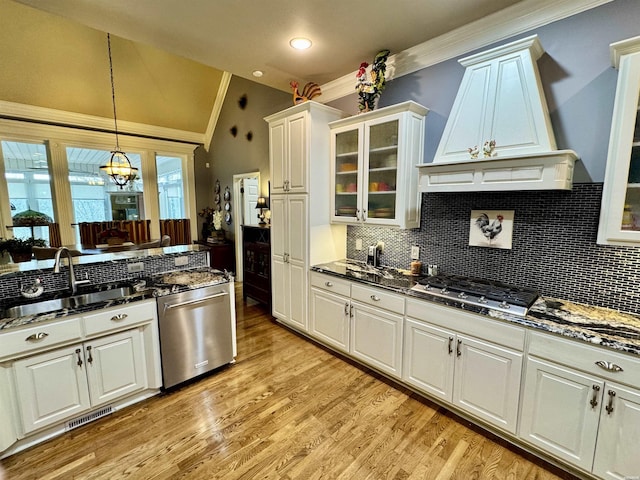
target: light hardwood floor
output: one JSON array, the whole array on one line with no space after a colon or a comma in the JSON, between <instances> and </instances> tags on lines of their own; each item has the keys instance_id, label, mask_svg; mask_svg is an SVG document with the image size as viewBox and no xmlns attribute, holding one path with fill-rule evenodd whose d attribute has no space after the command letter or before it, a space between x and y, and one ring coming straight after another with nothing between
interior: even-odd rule
<instances>
[{"instance_id":1,"label":"light hardwood floor","mask_svg":"<svg viewBox=\"0 0 640 480\"><path fill-rule=\"evenodd\" d=\"M198 381L130 407L3 460L9 480L98 479L350 479L461 479L551 480L576 478L513 447L415 394L302 338L276 323L264 309L250 300L245 304L237 293L238 335L238 357L236 363Z\"/></svg>"}]
</instances>

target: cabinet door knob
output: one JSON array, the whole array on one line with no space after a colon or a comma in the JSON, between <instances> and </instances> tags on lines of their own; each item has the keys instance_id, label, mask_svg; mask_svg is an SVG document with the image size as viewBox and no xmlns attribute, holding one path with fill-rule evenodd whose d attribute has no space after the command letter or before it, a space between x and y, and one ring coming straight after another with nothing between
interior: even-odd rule
<instances>
[{"instance_id":1,"label":"cabinet door knob","mask_svg":"<svg viewBox=\"0 0 640 480\"><path fill-rule=\"evenodd\" d=\"M610 372L620 372L624 371L622 367L619 366L614 363L606 361L596 361L595 364L601 368Z\"/></svg>"},{"instance_id":2,"label":"cabinet door knob","mask_svg":"<svg viewBox=\"0 0 640 480\"><path fill-rule=\"evenodd\" d=\"M79 348L75 350L75 352L77 355L77 364L80 368L81 367L83 363L81 353L81 348L80 350Z\"/></svg>"},{"instance_id":3,"label":"cabinet door knob","mask_svg":"<svg viewBox=\"0 0 640 480\"><path fill-rule=\"evenodd\" d=\"M129 316L128 315L123 313L119 313L111 317L111 321L120 321L125 319Z\"/></svg>"},{"instance_id":4,"label":"cabinet door knob","mask_svg":"<svg viewBox=\"0 0 640 480\"><path fill-rule=\"evenodd\" d=\"M41 340L47 337L49 334L45 332L39 332L29 336L24 340L27 341L36 341Z\"/></svg>"},{"instance_id":5,"label":"cabinet door knob","mask_svg":"<svg viewBox=\"0 0 640 480\"><path fill-rule=\"evenodd\" d=\"M596 385L592 385L593 395L591 401L590 399L590 404L592 408L595 408L598 404L598 394L600 390L600 386Z\"/></svg>"},{"instance_id":6,"label":"cabinet door knob","mask_svg":"<svg viewBox=\"0 0 640 480\"><path fill-rule=\"evenodd\" d=\"M381 300L377 295L371 295L370 297L372 300L377 302Z\"/></svg>"},{"instance_id":7,"label":"cabinet door knob","mask_svg":"<svg viewBox=\"0 0 640 480\"><path fill-rule=\"evenodd\" d=\"M613 403L614 397L616 396L616 392L612 390L608 390L609 399L608 404L605 408L608 414L610 415L613 411L614 410Z\"/></svg>"},{"instance_id":8,"label":"cabinet door knob","mask_svg":"<svg viewBox=\"0 0 640 480\"><path fill-rule=\"evenodd\" d=\"M333 283L329 281L326 281L325 284L325 286L329 287L333 287Z\"/></svg>"}]
</instances>

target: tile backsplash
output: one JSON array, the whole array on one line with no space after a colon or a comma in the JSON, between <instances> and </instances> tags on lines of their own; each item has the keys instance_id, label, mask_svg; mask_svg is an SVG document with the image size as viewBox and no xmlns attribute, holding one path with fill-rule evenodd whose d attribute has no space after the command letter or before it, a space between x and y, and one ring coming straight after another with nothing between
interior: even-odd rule
<instances>
[{"instance_id":1,"label":"tile backsplash","mask_svg":"<svg viewBox=\"0 0 640 480\"><path fill-rule=\"evenodd\" d=\"M424 274L427 264L436 264L443 273L481 277L538 289L542 295L640 314L640 247L605 246L596 244L602 189L602 183L575 184L572 191L452 193L423 193L421 229L407 230L362 226L348 226L347 258L366 261L366 247L380 241L386 243L380 264L398 268L409 268L411 245L419 245ZM514 210L513 248L508 250L468 246L471 210ZM363 251L355 250L356 239L362 239Z\"/></svg>"}]
</instances>

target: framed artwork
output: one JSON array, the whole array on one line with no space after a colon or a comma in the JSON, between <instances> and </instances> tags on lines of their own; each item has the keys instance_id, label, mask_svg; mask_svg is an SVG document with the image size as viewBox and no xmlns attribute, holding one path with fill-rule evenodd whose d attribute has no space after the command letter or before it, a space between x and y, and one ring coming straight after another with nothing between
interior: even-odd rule
<instances>
[{"instance_id":1,"label":"framed artwork","mask_svg":"<svg viewBox=\"0 0 640 480\"><path fill-rule=\"evenodd\" d=\"M512 242L514 210L472 210L470 220L469 246L474 246L505 249L512 249Z\"/></svg>"}]
</instances>

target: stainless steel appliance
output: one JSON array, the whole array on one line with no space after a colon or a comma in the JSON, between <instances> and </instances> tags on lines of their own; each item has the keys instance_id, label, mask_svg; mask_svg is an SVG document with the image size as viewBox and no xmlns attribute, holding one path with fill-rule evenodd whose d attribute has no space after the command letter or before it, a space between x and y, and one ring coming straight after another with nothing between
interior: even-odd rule
<instances>
[{"instance_id":1,"label":"stainless steel appliance","mask_svg":"<svg viewBox=\"0 0 640 480\"><path fill-rule=\"evenodd\" d=\"M173 294L157 298L163 382L165 389L233 361L234 350L233 346L231 296L229 283L190 290L186 292Z\"/></svg>"},{"instance_id":2,"label":"stainless steel appliance","mask_svg":"<svg viewBox=\"0 0 640 480\"><path fill-rule=\"evenodd\" d=\"M420 280L410 289L416 294L423 296L431 295L436 297L450 299L460 303L498 310L521 316L526 315L528 309L536 300L539 296L538 292L532 289L519 287L495 281L478 278L441 274L424 278Z\"/></svg>"}]
</instances>

